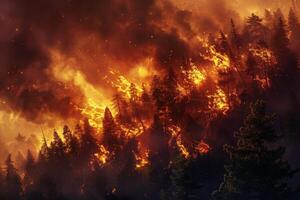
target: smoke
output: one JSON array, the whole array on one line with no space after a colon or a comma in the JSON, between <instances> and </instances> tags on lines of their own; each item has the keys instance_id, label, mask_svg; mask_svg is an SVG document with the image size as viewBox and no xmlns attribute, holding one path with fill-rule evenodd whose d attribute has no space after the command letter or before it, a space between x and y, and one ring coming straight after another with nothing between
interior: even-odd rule
<instances>
[{"instance_id":1,"label":"smoke","mask_svg":"<svg viewBox=\"0 0 300 200\"><path fill-rule=\"evenodd\" d=\"M47 1L31 0L26 1L11 0L1 0L1 19L0 23L2 28L0 43L0 99L6 103L5 107L19 113L28 120L38 123L46 122L49 118L44 116L52 115L63 118L69 118L78 115L74 107L83 103L83 99L80 96L80 90L74 85L66 86L54 78L49 69L52 65L51 49L55 49L67 57L73 57L79 64L73 67L81 71L92 84L103 85L103 81L100 77L107 74L109 67L116 66L120 71L124 71L147 58L153 58L155 66L159 68L176 67L184 65L188 59L192 57L196 59L198 55L192 51L190 41L200 32L217 31L225 16L232 12L224 1L216 1L212 3L203 2L201 11L194 13L186 9L181 9L175 2L147 0L146 1L94 0L84 2L77 0L60 1L60 0Z\"/></svg>"}]
</instances>

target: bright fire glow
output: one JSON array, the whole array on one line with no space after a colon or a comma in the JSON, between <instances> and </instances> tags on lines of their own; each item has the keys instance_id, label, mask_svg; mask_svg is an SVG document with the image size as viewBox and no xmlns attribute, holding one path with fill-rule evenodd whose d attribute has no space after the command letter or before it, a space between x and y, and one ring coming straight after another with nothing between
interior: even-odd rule
<instances>
[{"instance_id":1,"label":"bright fire glow","mask_svg":"<svg viewBox=\"0 0 300 200\"><path fill-rule=\"evenodd\" d=\"M201 55L204 59L212 62L213 64L217 69L218 70L228 70L230 67L230 60L228 56L217 51L214 45L209 44L209 42L204 38L198 37L198 39L202 45L206 50L206 53Z\"/></svg>"},{"instance_id":2,"label":"bright fire glow","mask_svg":"<svg viewBox=\"0 0 300 200\"><path fill-rule=\"evenodd\" d=\"M89 121L90 125L99 130L102 126L102 120L104 113L104 109L111 104L108 97L104 95L105 91L101 88L97 88L86 80L86 78L80 71L73 68L72 66L77 66L74 60L65 58L58 53L53 51L52 55L53 65L52 70L53 68L52 74L53 72L54 77L61 81L65 84L73 84L79 88L83 92L85 99L85 105L75 108L80 111L82 115L86 117Z\"/></svg>"},{"instance_id":3,"label":"bright fire glow","mask_svg":"<svg viewBox=\"0 0 300 200\"><path fill-rule=\"evenodd\" d=\"M109 153L110 154L108 150L106 150L106 148L102 145L100 145L99 150L99 152L97 153L95 153L95 157L99 160L100 164L104 164L102 165L106 164L109 157Z\"/></svg>"},{"instance_id":4,"label":"bright fire glow","mask_svg":"<svg viewBox=\"0 0 300 200\"><path fill-rule=\"evenodd\" d=\"M215 94L211 95L208 96L210 100L210 102L209 106L211 110L214 110L220 112L224 114L228 113L227 112L230 108L225 92L220 88L217 88Z\"/></svg>"},{"instance_id":5,"label":"bright fire glow","mask_svg":"<svg viewBox=\"0 0 300 200\"><path fill-rule=\"evenodd\" d=\"M184 72L187 76L190 81L193 82L194 85L199 86L205 81L206 77L205 72L199 69L196 65L192 65L190 70L189 70L186 72Z\"/></svg>"}]
</instances>

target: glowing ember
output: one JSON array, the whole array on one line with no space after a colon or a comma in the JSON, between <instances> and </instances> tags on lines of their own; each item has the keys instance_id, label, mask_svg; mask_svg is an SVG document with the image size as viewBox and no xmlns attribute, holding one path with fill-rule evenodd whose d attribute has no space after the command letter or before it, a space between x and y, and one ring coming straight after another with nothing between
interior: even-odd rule
<instances>
[{"instance_id":1,"label":"glowing ember","mask_svg":"<svg viewBox=\"0 0 300 200\"><path fill-rule=\"evenodd\" d=\"M195 149L201 154L207 154L210 150L210 146L202 140L201 140L199 144L197 145Z\"/></svg>"},{"instance_id":2,"label":"glowing ember","mask_svg":"<svg viewBox=\"0 0 300 200\"><path fill-rule=\"evenodd\" d=\"M186 159L190 157L190 154L187 149L183 144L182 141L181 136L178 136L176 142L177 146L178 146L180 151L181 151L182 154Z\"/></svg>"},{"instance_id":3,"label":"glowing ember","mask_svg":"<svg viewBox=\"0 0 300 200\"><path fill-rule=\"evenodd\" d=\"M146 152L142 155L135 155L136 161L136 168L139 169L144 167L149 164L149 159L148 161L149 156L149 152L148 151Z\"/></svg>"}]
</instances>

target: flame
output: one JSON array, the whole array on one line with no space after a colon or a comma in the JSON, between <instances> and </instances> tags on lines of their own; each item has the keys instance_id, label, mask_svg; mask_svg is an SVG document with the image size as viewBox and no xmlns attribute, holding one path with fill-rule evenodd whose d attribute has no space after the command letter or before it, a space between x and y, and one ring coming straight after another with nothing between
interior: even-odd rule
<instances>
[{"instance_id":1,"label":"flame","mask_svg":"<svg viewBox=\"0 0 300 200\"><path fill-rule=\"evenodd\" d=\"M213 95L209 95L208 98L210 99L209 106L210 109L216 111L223 113L225 115L230 108L228 101L228 100L225 93L221 88L217 88L217 89Z\"/></svg>"},{"instance_id":2,"label":"flame","mask_svg":"<svg viewBox=\"0 0 300 200\"><path fill-rule=\"evenodd\" d=\"M190 154L187 149L183 144L182 141L181 136L178 136L176 142L176 143L179 148L179 149L184 157L187 159L190 157Z\"/></svg>"},{"instance_id":3,"label":"flame","mask_svg":"<svg viewBox=\"0 0 300 200\"><path fill-rule=\"evenodd\" d=\"M135 155L136 161L136 168L139 169L144 167L149 164L149 151L146 151L144 154L140 155Z\"/></svg>"},{"instance_id":4,"label":"flame","mask_svg":"<svg viewBox=\"0 0 300 200\"><path fill-rule=\"evenodd\" d=\"M200 70L196 65L192 64L191 69L187 71L183 71L183 74L187 76L187 77L194 85L198 87L205 81L206 77L204 70Z\"/></svg>"},{"instance_id":5,"label":"flame","mask_svg":"<svg viewBox=\"0 0 300 200\"><path fill-rule=\"evenodd\" d=\"M120 127L126 137L131 138L133 138L141 135L143 132L145 128L143 125L144 124L138 123L133 124L135 125L130 125L128 126L124 125L120 125Z\"/></svg>"},{"instance_id":6,"label":"flame","mask_svg":"<svg viewBox=\"0 0 300 200\"><path fill-rule=\"evenodd\" d=\"M109 157L110 153L103 145L100 145L99 150L99 152L94 154L96 158L97 158L100 163L100 164L104 165L106 164Z\"/></svg>"},{"instance_id":7,"label":"flame","mask_svg":"<svg viewBox=\"0 0 300 200\"><path fill-rule=\"evenodd\" d=\"M127 99L131 99L132 98L131 89L134 86L136 90L138 96L141 96L143 91L143 90L142 86L129 81L126 77L120 74L120 72L112 70L110 70L110 77L106 76L105 78L112 86L113 87Z\"/></svg>"},{"instance_id":8,"label":"flame","mask_svg":"<svg viewBox=\"0 0 300 200\"><path fill-rule=\"evenodd\" d=\"M276 64L277 62L276 58L272 51L269 49L256 45L249 45L249 50L252 54L254 56L260 60L262 65L267 66L272 66Z\"/></svg>"},{"instance_id":9,"label":"flame","mask_svg":"<svg viewBox=\"0 0 300 200\"><path fill-rule=\"evenodd\" d=\"M198 39L204 48L206 49L205 54L201 54L201 55L204 59L212 62L213 66L215 66L217 70L226 70L230 69L230 65L231 65L229 57L225 54L223 54L217 51L215 46L210 44L209 43L207 38L198 37Z\"/></svg>"},{"instance_id":10,"label":"flame","mask_svg":"<svg viewBox=\"0 0 300 200\"><path fill-rule=\"evenodd\" d=\"M173 125L169 127L168 126L168 130L173 138L175 138L177 147L178 147L182 155L187 159L190 157L190 154L186 147L184 146L181 135L180 136L181 129L180 127Z\"/></svg>"}]
</instances>

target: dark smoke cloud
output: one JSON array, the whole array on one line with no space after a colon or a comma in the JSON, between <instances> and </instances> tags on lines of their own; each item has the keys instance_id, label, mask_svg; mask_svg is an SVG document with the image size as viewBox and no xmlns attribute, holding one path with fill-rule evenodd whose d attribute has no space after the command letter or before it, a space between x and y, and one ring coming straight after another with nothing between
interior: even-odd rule
<instances>
[{"instance_id":1,"label":"dark smoke cloud","mask_svg":"<svg viewBox=\"0 0 300 200\"><path fill-rule=\"evenodd\" d=\"M161 68L174 67L184 65L189 57L197 57L187 39L192 39L199 30L214 31L219 30L217 20L224 21L224 17L230 12L225 7L225 1L217 1L217 3L206 3L205 6L210 5L209 10L203 13L194 14L189 11L180 9L169 1L139 0L91 0L87 1L77 0L28 0L24 1L18 0L1 0L1 13L0 24L3 31L0 36L0 96L7 101L11 108L21 112L29 120L37 122L42 121L42 114L50 113L66 118L75 115L74 105L82 103L79 99L74 97L80 93L76 88L70 89L59 83L49 75L49 66L51 66L51 57L48 50L52 48L58 49L68 56L73 56L74 50L79 47L75 45L82 40L89 42L90 34L97 35L98 43L90 43L90 48L100 48L95 54L97 65L79 67L91 82L101 82L95 75L94 71L106 72L108 63L121 63L127 66L133 63L137 63L147 57L153 57L156 65ZM218 13L213 15L210 13Z\"/></svg>"}]
</instances>

